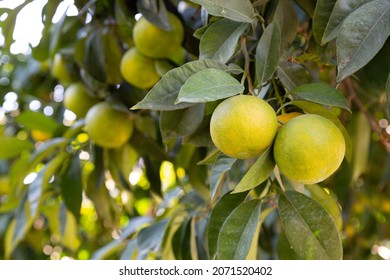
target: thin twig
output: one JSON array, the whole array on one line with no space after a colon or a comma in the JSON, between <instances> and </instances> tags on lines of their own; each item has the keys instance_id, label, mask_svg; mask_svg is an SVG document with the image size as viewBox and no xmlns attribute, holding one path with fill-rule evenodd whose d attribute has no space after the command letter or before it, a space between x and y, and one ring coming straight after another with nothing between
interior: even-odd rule
<instances>
[{"instance_id":1,"label":"thin twig","mask_svg":"<svg viewBox=\"0 0 390 280\"><path fill-rule=\"evenodd\" d=\"M250 94L253 95L254 95L253 83L252 82L249 69L250 65L250 59L246 45L246 36L242 36L241 39L241 50L243 53L245 61L245 72L244 76L245 76L248 83L248 89Z\"/></svg>"},{"instance_id":2,"label":"thin twig","mask_svg":"<svg viewBox=\"0 0 390 280\"><path fill-rule=\"evenodd\" d=\"M274 79L272 79L272 84L274 88L275 94L279 103L280 103L280 107L281 106L283 105L283 101L280 95L278 87ZM281 110L283 114L285 113L284 108L285 107L281 107Z\"/></svg>"},{"instance_id":3,"label":"thin twig","mask_svg":"<svg viewBox=\"0 0 390 280\"><path fill-rule=\"evenodd\" d=\"M369 123L372 130L377 133L378 136L380 141L383 145L387 151L389 154L390 152L390 139L389 137L385 137L383 133L381 128L378 123L369 113L365 108L358 96L355 89L352 81L349 77L344 80L344 83L348 92L348 99L364 114L366 118Z\"/></svg>"}]
</instances>

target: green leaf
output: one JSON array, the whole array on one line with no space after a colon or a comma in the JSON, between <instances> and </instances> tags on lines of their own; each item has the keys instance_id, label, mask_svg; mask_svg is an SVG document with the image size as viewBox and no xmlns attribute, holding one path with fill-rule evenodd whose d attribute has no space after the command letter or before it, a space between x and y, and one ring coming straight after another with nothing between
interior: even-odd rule
<instances>
[{"instance_id":1,"label":"green leaf","mask_svg":"<svg viewBox=\"0 0 390 280\"><path fill-rule=\"evenodd\" d=\"M188 218L187 220L183 222L180 228L176 232L174 237L173 238L173 249L175 254L175 258L178 260L190 260L191 258L191 219Z\"/></svg>"},{"instance_id":2,"label":"green leaf","mask_svg":"<svg viewBox=\"0 0 390 280\"><path fill-rule=\"evenodd\" d=\"M122 51L117 38L111 28L100 28L93 32L86 38L84 54L84 60L83 65L87 73L94 79L100 82L111 84L120 84L122 81L122 76L120 72L120 67L119 67L122 55Z\"/></svg>"},{"instance_id":3,"label":"green leaf","mask_svg":"<svg viewBox=\"0 0 390 280\"><path fill-rule=\"evenodd\" d=\"M310 83L312 84L307 84L296 87L295 89L291 91L291 94L305 100L324 105L329 106L333 106L345 109L350 112L351 112L347 101L343 94L339 91L333 87L325 83Z\"/></svg>"},{"instance_id":4,"label":"green leaf","mask_svg":"<svg viewBox=\"0 0 390 280\"><path fill-rule=\"evenodd\" d=\"M258 251L260 250L259 245L259 238L262 225L268 216L275 210L273 207L269 207L261 211L261 212L255 233L253 237L251 245L248 253L246 257L246 260L257 260L258 258Z\"/></svg>"},{"instance_id":5,"label":"green leaf","mask_svg":"<svg viewBox=\"0 0 390 280\"><path fill-rule=\"evenodd\" d=\"M27 157L20 157L15 159L10 167L8 174L9 182L11 188L15 190L19 190L23 185L24 178L28 175L29 171L27 167L29 163L29 158Z\"/></svg>"},{"instance_id":6,"label":"green leaf","mask_svg":"<svg viewBox=\"0 0 390 280\"><path fill-rule=\"evenodd\" d=\"M100 32L100 30L96 30L87 36L85 41L84 52L84 59L83 63L85 70L89 75L91 77L96 80L100 82L104 82L106 78L106 75L104 67L104 46Z\"/></svg>"},{"instance_id":7,"label":"green leaf","mask_svg":"<svg viewBox=\"0 0 390 280\"><path fill-rule=\"evenodd\" d=\"M371 128L369 123L366 117L363 113L359 112L353 115L350 124L350 132L353 142L352 167L352 171L351 178L352 182L356 182L360 175L365 172L368 166L369 153L370 149L371 135Z\"/></svg>"},{"instance_id":8,"label":"green leaf","mask_svg":"<svg viewBox=\"0 0 390 280\"><path fill-rule=\"evenodd\" d=\"M0 26L2 30L2 34L4 37L4 42L3 44L4 48L9 50L11 45L13 42L13 34L17 15L17 11L7 8L0 8L0 14L4 15L8 15L7 16L6 20L2 21L0 21Z\"/></svg>"},{"instance_id":9,"label":"green leaf","mask_svg":"<svg viewBox=\"0 0 390 280\"><path fill-rule=\"evenodd\" d=\"M7 230L8 226L9 226L11 221L13 217L13 213L11 212L7 212L9 213L0 213L3 215L0 215L0 237L1 235L3 239L5 234L5 233Z\"/></svg>"},{"instance_id":10,"label":"green leaf","mask_svg":"<svg viewBox=\"0 0 390 280\"><path fill-rule=\"evenodd\" d=\"M311 17L315 16L314 15L314 13L316 2L318 0L296 0L297 4Z\"/></svg>"},{"instance_id":11,"label":"green leaf","mask_svg":"<svg viewBox=\"0 0 390 280\"><path fill-rule=\"evenodd\" d=\"M26 140L21 140L15 137L0 137L0 159L7 159L15 157L20 155L21 152L30 150L34 149L34 145L30 142Z\"/></svg>"},{"instance_id":12,"label":"green leaf","mask_svg":"<svg viewBox=\"0 0 390 280\"><path fill-rule=\"evenodd\" d=\"M6 255L11 254L18 244L23 239L30 228L33 222L33 218L30 213L30 209L28 200L27 191L21 197L19 201L19 205L15 211L15 215L14 222L13 226L10 226L10 238L8 244L8 248L6 248Z\"/></svg>"},{"instance_id":13,"label":"green leaf","mask_svg":"<svg viewBox=\"0 0 390 280\"><path fill-rule=\"evenodd\" d=\"M314 81L313 77L309 74L303 66L298 64L292 63L285 61L287 62L280 62L278 66L277 67L277 73L279 78L283 85L287 90L289 92L290 92L295 88L300 85L301 85L314 82Z\"/></svg>"},{"instance_id":14,"label":"green leaf","mask_svg":"<svg viewBox=\"0 0 390 280\"><path fill-rule=\"evenodd\" d=\"M177 97L182 86L187 80L190 77L194 74L205 69L210 68L225 70L227 66L216 61L212 60L199 60L195 61L192 61L170 71L159 80L156 84L148 93L143 100L131 108L132 110L137 109L146 109L166 111L182 109L194 105L191 103L185 103L175 104Z\"/></svg>"},{"instance_id":15,"label":"green leaf","mask_svg":"<svg viewBox=\"0 0 390 280\"><path fill-rule=\"evenodd\" d=\"M279 234L278 239L277 249L278 253L278 258L281 260L303 260L303 258L298 255L293 249L288 241L284 231L283 231Z\"/></svg>"},{"instance_id":16,"label":"green leaf","mask_svg":"<svg viewBox=\"0 0 390 280\"><path fill-rule=\"evenodd\" d=\"M181 110L169 111L165 111L161 112L160 117L160 128L164 143L170 139L189 135L195 132L202 122L205 114L205 104L198 104Z\"/></svg>"},{"instance_id":17,"label":"green leaf","mask_svg":"<svg viewBox=\"0 0 390 280\"><path fill-rule=\"evenodd\" d=\"M65 203L68 209L74 216L78 221L80 217L80 213L82 198L82 194L83 190L82 181L81 167L80 160L78 154L74 155L69 163L69 167L68 168L63 175L61 179L61 193Z\"/></svg>"},{"instance_id":18,"label":"green leaf","mask_svg":"<svg viewBox=\"0 0 390 280\"><path fill-rule=\"evenodd\" d=\"M378 52L382 48L390 34L390 2L387 0L376 0L361 6L347 17L344 21L336 41L338 69L337 80L339 83L345 78L349 76L367 64Z\"/></svg>"},{"instance_id":19,"label":"green leaf","mask_svg":"<svg viewBox=\"0 0 390 280\"><path fill-rule=\"evenodd\" d=\"M258 43L256 50L255 64L256 68L256 77L260 85L261 85L271 78L275 71L278 64L280 55L281 33L280 27L277 21L274 21L269 24L265 30Z\"/></svg>"},{"instance_id":20,"label":"green leaf","mask_svg":"<svg viewBox=\"0 0 390 280\"><path fill-rule=\"evenodd\" d=\"M342 217L341 208L336 199L334 198L319 185L317 184L313 184L315 185L305 185L305 188L309 195L308 196L310 197L321 205L330 215L333 219L336 225L340 233L342 229L342 222L343 224Z\"/></svg>"},{"instance_id":21,"label":"green leaf","mask_svg":"<svg viewBox=\"0 0 390 280\"><path fill-rule=\"evenodd\" d=\"M202 26L195 30L195 31L192 35L196 38L200 40L201 38L209 27L210 26L205 25L207 26Z\"/></svg>"},{"instance_id":22,"label":"green leaf","mask_svg":"<svg viewBox=\"0 0 390 280\"><path fill-rule=\"evenodd\" d=\"M182 206L179 206L179 211L173 215L169 222L163 242L162 247L163 247L162 252L162 259L168 260L173 259L175 259L175 256L173 247L174 243L173 244L173 239L176 233L183 225L185 223L188 221L188 213L185 211L183 211Z\"/></svg>"},{"instance_id":23,"label":"green leaf","mask_svg":"<svg viewBox=\"0 0 390 280\"><path fill-rule=\"evenodd\" d=\"M44 166L37 175L34 181L28 186L27 191L22 197L16 210L15 217L15 225L9 249L10 249L12 252L19 242L24 239L25 236L30 229L35 219L39 215L43 198L45 191L47 191L49 182L51 178L54 174L56 170L60 168L65 158L69 154L62 153Z\"/></svg>"},{"instance_id":24,"label":"green leaf","mask_svg":"<svg viewBox=\"0 0 390 280\"><path fill-rule=\"evenodd\" d=\"M215 194L219 186L223 181L223 179L227 171L229 171L234 163L235 163L237 159L233 158L231 158L223 154L221 154L218 158L213 165L211 169L209 183L211 192L211 196L212 198Z\"/></svg>"},{"instance_id":25,"label":"green leaf","mask_svg":"<svg viewBox=\"0 0 390 280\"><path fill-rule=\"evenodd\" d=\"M218 61L222 63L226 63L233 55L237 47L237 42L249 25L250 24L232 21L228 19L222 19L209 26L201 38L200 42L199 51L200 52L199 59L213 59Z\"/></svg>"},{"instance_id":26,"label":"green leaf","mask_svg":"<svg viewBox=\"0 0 390 280\"><path fill-rule=\"evenodd\" d=\"M85 123L85 119L78 119L80 120L76 120L63 134L63 137L66 138L71 138L75 137L79 134L83 132L84 132Z\"/></svg>"},{"instance_id":27,"label":"green leaf","mask_svg":"<svg viewBox=\"0 0 390 280\"><path fill-rule=\"evenodd\" d=\"M166 73L175 68L175 65L171 62L172 61L159 59L154 62L155 69L158 75L160 76L164 76Z\"/></svg>"},{"instance_id":28,"label":"green leaf","mask_svg":"<svg viewBox=\"0 0 390 280\"><path fill-rule=\"evenodd\" d=\"M155 252L159 250L165 234L168 225L169 219L166 218L150 226L143 229L138 233L137 237L137 243L139 251L139 255L145 257L151 252Z\"/></svg>"},{"instance_id":29,"label":"green leaf","mask_svg":"<svg viewBox=\"0 0 390 280\"><path fill-rule=\"evenodd\" d=\"M206 165L214 163L215 161L221 153L217 148L215 148L211 150L201 161L197 162L197 165Z\"/></svg>"},{"instance_id":30,"label":"green leaf","mask_svg":"<svg viewBox=\"0 0 390 280\"><path fill-rule=\"evenodd\" d=\"M50 56L53 57L57 52L58 54L59 49L65 48L72 44L76 39L77 32L82 25L82 21L79 20L79 17L75 16L69 17L67 15L67 8L58 22L55 23L51 28L50 47L49 45L50 52Z\"/></svg>"},{"instance_id":31,"label":"green leaf","mask_svg":"<svg viewBox=\"0 0 390 280\"><path fill-rule=\"evenodd\" d=\"M282 46L286 46L293 41L297 33L298 25L298 19L293 6L291 0L279 0L277 8L274 15L274 20L276 20L279 24L281 32L281 42Z\"/></svg>"},{"instance_id":32,"label":"green leaf","mask_svg":"<svg viewBox=\"0 0 390 280\"><path fill-rule=\"evenodd\" d=\"M120 260L135 260L137 255L137 244L136 239L131 239L127 244L125 249L122 252L121 257L120 255Z\"/></svg>"},{"instance_id":33,"label":"green leaf","mask_svg":"<svg viewBox=\"0 0 390 280\"><path fill-rule=\"evenodd\" d=\"M40 112L26 111L25 111L15 118L17 122L18 122L27 128L31 130L37 130L49 133L54 133L55 131L59 126L59 124L49 117Z\"/></svg>"},{"instance_id":34,"label":"green leaf","mask_svg":"<svg viewBox=\"0 0 390 280\"><path fill-rule=\"evenodd\" d=\"M210 134L210 127L206 120L204 120L199 128L193 133L183 138L183 144L191 144L197 147L215 147L214 143L212 141Z\"/></svg>"},{"instance_id":35,"label":"green leaf","mask_svg":"<svg viewBox=\"0 0 390 280\"><path fill-rule=\"evenodd\" d=\"M285 193L281 193L279 199L279 213L283 227L284 227L287 239L297 254L309 260L341 260L343 256L343 249L340 235L336 225L333 219L330 215L320 204L303 194L295 191L286 191Z\"/></svg>"},{"instance_id":36,"label":"green leaf","mask_svg":"<svg viewBox=\"0 0 390 280\"><path fill-rule=\"evenodd\" d=\"M118 27L118 32L121 39L123 41L129 44L132 42L133 29L136 22L134 16L128 13L126 4L125 0L118 0L116 1L115 2L115 6L114 10L116 23Z\"/></svg>"},{"instance_id":37,"label":"green leaf","mask_svg":"<svg viewBox=\"0 0 390 280\"><path fill-rule=\"evenodd\" d=\"M347 131L344 126L333 112L330 111L321 105L307 101L293 101L292 104L300 108L305 112L311 114L317 114L322 116L330 120L335 124L336 124L342 133L343 134L346 146L345 156L348 162L352 161L351 160L352 154L352 141Z\"/></svg>"},{"instance_id":38,"label":"green leaf","mask_svg":"<svg viewBox=\"0 0 390 280\"><path fill-rule=\"evenodd\" d=\"M336 2L336 0L318 0L315 9L313 19L313 34L315 39L318 44L320 44L331 14L334 6Z\"/></svg>"},{"instance_id":39,"label":"green leaf","mask_svg":"<svg viewBox=\"0 0 390 280\"><path fill-rule=\"evenodd\" d=\"M42 161L46 158L55 154L56 150L61 150L65 148L71 141L71 139L61 138L53 138L43 143L39 148L35 149L33 153L29 159L29 166L32 167Z\"/></svg>"},{"instance_id":40,"label":"green leaf","mask_svg":"<svg viewBox=\"0 0 390 280\"><path fill-rule=\"evenodd\" d=\"M211 259L214 259L217 252L217 245L219 233L223 224L232 211L239 205L244 201L248 193L244 192L236 194L232 194L228 192L221 197L217 202L214 207L211 213L209 222L208 226L207 235L209 254Z\"/></svg>"},{"instance_id":41,"label":"green leaf","mask_svg":"<svg viewBox=\"0 0 390 280\"><path fill-rule=\"evenodd\" d=\"M261 202L257 199L253 199L240 205L232 211L223 224L218 237L217 252L218 259L226 260L230 259L241 260L246 259L256 232L259 221L261 209Z\"/></svg>"},{"instance_id":42,"label":"green leaf","mask_svg":"<svg viewBox=\"0 0 390 280\"><path fill-rule=\"evenodd\" d=\"M336 38L338 34L343 22L346 17L359 7L373 0L337 0L332 11L321 41L322 45Z\"/></svg>"},{"instance_id":43,"label":"green leaf","mask_svg":"<svg viewBox=\"0 0 390 280\"><path fill-rule=\"evenodd\" d=\"M239 0L241 1L233 0L212 0L214 1L206 0L190 0L193 2L202 5L207 11L211 15L224 17L235 21L252 23L254 16L254 10L251 1L247 0Z\"/></svg>"},{"instance_id":44,"label":"green leaf","mask_svg":"<svg viewBox=\"0 0 390 280\"><path fill-rule=\"evenodd\" d=\"M387 103L386 110L387 118L390 119L390 73L389 73L386 84L385 88L386 94L386 101L387 99L386 105Z\"/></svg>"},{"instance_id":45,"label":"green leaf","mask_svg":"<svg viewBox=\"0 0 390 280\"><path fill-rule=\"evenodd\" d=\"M2 30L2 34L4 35L4 43L3 47L8 50L10 50L10 48L14 40L13 41L13 37L15 26L16 21L19 13L26 5L32 2L32 0L28 0L26 1L25 1L21 4L13 9L3 8L0 9L0 14L8 13L6 14L8 14L6 19L2 22L0 22L0 26Z\"/></svg>"},{"instance_id":46,"label":"green leaf","mask_svg":"<svg viewBox=\"0 0 390 280\"><path fill-rule=\"evenodd\" d=\"M270 146L256 161L246 173L239 183L232 192L235 193L246 191L254 188L262 183L267 179L274 168L275 164L271 151L273 146Z\"/></svg>"},{"instance_id":47,"label":"green leaf","mask_svg":"<svg viewBox=\"0 0 390 280\"><path fill-rule=\"evenodd\" d=\"M192 230L191 234L194 241L194 246L193 247L194 249L192 254L198 258L196 259L203 260L208 260L209 258L207 251L206 244L206 231L208 223L208 219L204 219L204 213L201 211L199 211L197 216L193 217L191 222Z\"/></svg>"},{"instance_id":48,"label":"green leaf","mask_svg":"<svg viewBox=\"0 0 390 280\"><path fill-rule=\"evenodd\" d=\"M55 173L62 165L64 161L69 155L66 153L61 153L56 157L48 163L41 170L38 174L36 179L28 186L27 192L30 211L31 216L35 218L38 214L38 210L40 206L43 193L47 191L49 183L52 177Z\"/></svg>"},{"instance_id":49,"label":"green leaf","mask_svg":"<svg viewBox=\"0 0 390 280\"><path fill-rule=\"evenodd\" d=\"M48 189L48 185L53 176L62 166L65 160L66 161L70 156L70 154L64 151L62 152L61 152L48 162L43 169L42 183L42 187L43 191Z\"/></svg>"},{"instance_id":50,"label":"green leaf","mask_svg":"<svg viewBox=\"0 0 390 280\"><path fill-rule=\"evenodd\" d=\"M244 86L238 81L230 75L222 70L210 68L201 71L191 76L185 83L181 88L176 102L174 103L176 104L184 102L195 103L201 103L213 101L222 99L233 96L244 91Z\"/></svg>"},{"instance_id":51,"label":"green leaf","mask_svg":"<svg viewBox=\"0 0 390 280\"><path fill-rule=\"evenodd\" d=\"M168 160L169 158L168 154L166 153L161 145L154 140L149 137L148 137L137 129L135 129L129 141L129 142L134 148L137 152L139 154L143 156L147 155L155 159L164 160Z\"/></svg>"},{"instance_id":52,"label":"green leaf","mask_svg":"<svg viewBox=\"0 0 390 280\"><path fill-rule=\"evenodd\" d=\"M140 13L150 22L162 29L167 31L171 31L171 26L168 17L168 13L163 0L140 0L138 1L137 2L137 8L139 12Z\"/></svg>"},{"instance_id":53,"label":"green leaf","mask_svg":"<svg viewBox=\"0 0 390 280\"><path fill-rule=\"evenodd\" d=\"M136 217L131 218L127 225L122 229L119 238L115 239L107 244L101 247L96 251L92 255L90 259L93 260L100 260L104 259L109 256L114 252L116 252L118 248L122 247L125 240L138 231L140 227L152 222L152 218L148 216L142 216Z\"/></svg>"},{"instance_id":54,"label":"green leaf","mask_svg":"<svg viewBox=\"0 0 390 280\"><path fill-rule=\"evenodd\" d=\"M61 203L60 206L58 218L60 222L60 230L59 228L60 238L61 244L66 248L71 251L76 251L80 244L81 243L79 238L78 237L78 225L75 217L66 207L64 203Z\"/></svg>"},{"instance_id":55,"label":"green leaf","mask_svg":"<svg viewBox=\"0 0 390 280\"><path fill-rule=\"evenodd\" d=\"M112 29L108 28L104 28L102 31L102 41L104 49L102 54L104 58L104 68L106 77L105 82L109 84L120 84L122 81L122 76L120 70L120 64L122 56L122 50L120 44L117 37Z\"/></svg>"},{"instance_id":56,"label":"green leaf","mask_svg":"<svg viewBox=\"0 0 390 280\"><path fill-rule=\"evenodd\" d=\"M115 203L111 198L108 189L104 185L104 173L102 165L102 160L99 156L99 163L94 162L96 170L93 171L88 178L88 179L85 191L86 196L92 201L95 207L97 214L99 218L104 224L113 225L115 212L114 211L115 207Z\"/></svg>"},{"instance_id":57,"label":"green leaf","mask_svg":"<svg viewBox=\"0 0 390 280\"><path fill-rule=\"evenodd\" d=\"M34 220L38 213L39 206L40 204L43 191L43 187L44 183L43 178L44 173L42 171L38 173L37 177L28 187L27 191L28 205L26 202L26 207L29 207L29 212L31 216L32 220L33 218ZM46 183L47 184L48 180Z\"/></svg>"}]
</instances>

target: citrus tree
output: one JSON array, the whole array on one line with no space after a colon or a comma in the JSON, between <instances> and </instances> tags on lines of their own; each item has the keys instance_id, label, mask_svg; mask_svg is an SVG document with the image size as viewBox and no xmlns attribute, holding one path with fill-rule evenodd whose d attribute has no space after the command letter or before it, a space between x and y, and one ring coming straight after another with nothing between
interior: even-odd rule
<instances>
[{"instance_id":1,"label":"citrus tree","mask_svg":"<svg viewBox=\"0 0 390 280\"><path fill-rule=\"evenodd\" d=\"M69 16L66 11L58 21L52 20L63 1L49 0L42 11L43 32L40 43L25 54L11 54L15 24L18 14L34 0L26 0L15 9L1 8L0 73L0 134L0 257L7 259L220 259L373 259L390 258L390 91L389 64L390 0L199 0L75 1L76 16Z\"/></svg>"}]
</instances>

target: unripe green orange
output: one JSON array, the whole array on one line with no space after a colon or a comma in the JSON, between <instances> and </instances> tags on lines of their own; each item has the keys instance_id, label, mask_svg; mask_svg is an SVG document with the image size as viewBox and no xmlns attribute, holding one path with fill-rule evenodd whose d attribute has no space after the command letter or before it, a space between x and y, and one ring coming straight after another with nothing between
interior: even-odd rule
<instances>
[{"instance_id":1,"label":"unripe green orange","mask_svg":"<svg viewBox=\"0 0 390 280\"><path fill-rule=\"evenodd\" d=\"M120 70L123 77L127 82L141 89L148 89L152 87L160 78L160 77L155 68L155 60L151 58L147 57L140 53L136 47L133 47L126 52L121 59Z\"/></svg>"},{"instance_id":2,"label":"unripe green orange","mask_svg":"<svg viewBox=\"0 0 390 280\"><path fill-rule=\"evenodd\" d=\"M144 17L141 17L134 26L133 33L134 42L139 51L146 56L153 58L167 58L176 52L180 46L183 40L184 36L184 29L182 24L180 20L173 14L169 12L168 17L171 28L171 30L169 31L164 30L150 22Z\"/></svg>"},{"instance_id":3,"label":"unripe green orange","mask_svg":"<svg viewBox=\"0 0 390 280\"><path fill-rule=\"evenodd\" d=\"M65 60L61 54L57 53L58 54L55 54L52 62L51 69L52 76L58 80L60 82L66 84L70 84L72 81L72 79L68 69L67 69Z\"/></svg>"},{"instance_id":4,"label":"unripe green orange","mask_svg":"<svg viewBox=\"0 0 390 280\"><path fill-rule=\"evenodd\" d=\"M257 157L261 155L272 143L275 137L277 130L277 118L274 110L268 103L261 99L253 96L245 95L238 95L225 100L218 105L212 115L210 125L210 132L212 140L216 147L225 154L231 157L242 159Z\"/></svg>"},{"instance_id":5,"label":"unripe green orange","mask_svg":"<svg viewBox=\"0 0 390 280\"><path fill-rule=\"evenodd\" d=\"M63 101L64 107L71 111L75 113L78 118L84 118L90 108L94 105L100 101L96 98L88 93L86 88L82 83L78 82L70 85L64 92L64 97Z\"/></svg>"},{"instance_id":6,"label":"unripe green orange","mask_svg":"<svg viewBox=\"0 0 390 280\"><path fill-rule=\"evenodd\" d=\"M124 145L129 139L133 133L134 125L129 112L117 105L112 104L108 102L100 102L92 107L88 112L85 119L86 123L86 130L90 138L97 145L106 148L118 148Z\"/></svg>"},{"instance_id":7,"label":"unripe green orange","mask_svg":"<svg viewBox=\"0 0 390 280\"><path fill-rule=\"evenodd\" d=\"M280 128L277 134L273 148L275 161L280 170L285 176L291 180L305 184L314 184L322 181L326 179L336 171L342 163L345 153L345 141L343 135L338 127L331 121L321 116L312 114L306 114L293 118Z\"/></svg>"}]
</instances>

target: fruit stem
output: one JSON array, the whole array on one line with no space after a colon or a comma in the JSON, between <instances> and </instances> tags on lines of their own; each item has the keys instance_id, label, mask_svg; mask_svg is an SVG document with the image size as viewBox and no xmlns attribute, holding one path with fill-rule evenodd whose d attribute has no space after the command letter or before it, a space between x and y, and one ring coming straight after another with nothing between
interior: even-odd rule
<instances>
[{"instance_id":1,"label":"fruit stem","mask_svg":"<svg viewBox=\"0 0 390 280\"><path fill-rule=\"evenodd\" d=\"M259 21L263 32L265 29L265 23L264 25L265 21L264 18L258 13L256 11L255 16Z\"/></svg>"},{"instance_id":2,"label":"fruit stem","mask_svg":"<svg viewBox=\"0 0 390 280\"><path fill-rule=\"evenodd\" d=\"M275 93L276 96L278 101L280 104L282 113L285 113L284 106L282 106L283 104L283 100L278 89L278 87L275 81L275 79L272 79L272 83Z\"/></svg>"},{"instance_id":3,"label":"fruit stem","mask_svg":"<svg viewBox=\"0 0 390 280\"><path fill-rule=\"evenodd\" d=\"M289 105L291 105L291 102L286 103L284 104L280 107L279 108L276 112L276 114L279 114L280 111L284 112L284 108L288 106Z\"/></svg>"},{"instance_id":4,"label":"fruit stem","mask_svg":"<svg viewBox=\"0 0 390 280\"><path fill-rule=\"evenodd\" d=\"M244 35L242 36L241 37L241 50L243 53L245 61L245 66L243 78L242 82L246 79L248 83L248 88L249 92L251 95L255 95L254 93L253 84L251 78L249 69L250 65L250 58L247 50L246 41L246 36Z\"/></svg>"}]
</instances>

